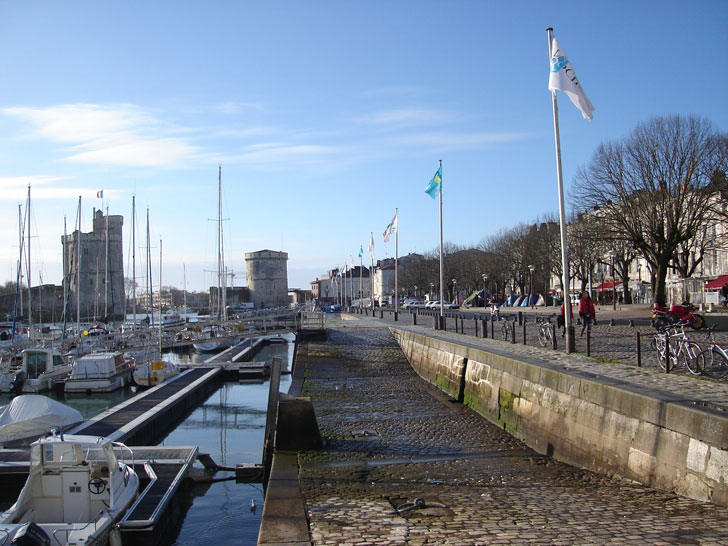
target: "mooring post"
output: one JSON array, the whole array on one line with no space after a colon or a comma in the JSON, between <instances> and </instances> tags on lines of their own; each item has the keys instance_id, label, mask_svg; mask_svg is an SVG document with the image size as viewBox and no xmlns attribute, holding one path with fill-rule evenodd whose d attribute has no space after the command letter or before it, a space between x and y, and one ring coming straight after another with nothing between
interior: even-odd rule
<instances>
[{"instance_id":1,"label":"mooring post","mask_svg":"<svg viewBox=\"0 0 728 546\"><path fill-rule=\"evenodd\" d=\"M523 327L523 344L526 345L527 343L527 329L525 317L524 316Z\"/></svg>"},{"instance_id":2,"label":"mooring post","mask_svg":"<svg viewBox=\"0 0 728 546\"><path fill-rule=\"evenodd\" d=\"M482 334L483 338L488 338L487 323L487 319L482 317L481 322L482 330Z\"/></svg>"},{"instance_id":3,"label":"mooring post","mask_svg":"<svg viewBox=\"0 0 728 546\"><path fill-rule=\"evenodd\" d=\"M266 475L269 473L270 465L272 461L278 409L280 381L280 376L282 361L282 357L273 357L269 389L269 396L267 410L263 458L262 462L265 469Z\"/></svg>"},{"instance_id":4,"label":"mooring post","mask_svg":"<svg viewBox=\"0 0 728 546\"><path fill-rule=\"evenodd\" d=\"M641 368L641 346L640 333L638 330L636 333L636 346L637 362L637 366Z\"/></svg>"},{"instance_id":5,"label":"mooring post","mask_svg":"<svg viewBox=\"0 0 728 546\"><path fill-rule=\"evenodd\" d=\"M591 351L590 352L591 347L591 343L590 345L591 337L591 329L587 327L586 336L586 355L590 357Z\"/></svg>"},{"instance_id":6,"label":"mooring post","mask_svg":"<svg viewBox=\"0 0 728 546\"><path fill-rule=\"evenodd\" d=\"M478 335L478 320L476 315L473 320L474 320L474 328L475 332L474 335L477 339Z\"/></svg>"}]
</instances>

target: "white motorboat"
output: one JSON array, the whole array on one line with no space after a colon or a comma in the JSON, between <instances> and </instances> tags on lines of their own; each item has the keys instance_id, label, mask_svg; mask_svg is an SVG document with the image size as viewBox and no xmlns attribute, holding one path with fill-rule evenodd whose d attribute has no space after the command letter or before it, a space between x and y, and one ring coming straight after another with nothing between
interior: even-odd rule
<instances>
[{"instance_id":1,"label":"white motorboat","mask_svg":"<svg viewBox=\"0 0 728 546\"><path fill-rule=\"evenodd\" d=\"M115 524L125 513L138 495L139 479L133 468L133 453L126 446L96 436L55 435L35 441L31 446L30 474L15 504L0 515L0 536L6 536L9 543L20 543L25 538L27 544L51 544L62 546L107 544ZM117 460L114 447L131 457L130 464ZM36 542L29 542L28 535L36 536Z\"/></svg>"},{"instance_id":2,"label":"white motorboat","mask_svg":"<svg viewBox=\"0 0 728 546\"><path fill-rule=\"evenodd\" d=\"M47 391L51 389L57 381L61 380L67 376L71 369L71 364L59 351L53 348L29 348L22 351L22 359L20 363L11 365L4 369L0 375L0 392L13 392L17 393L26 392L34 393Z\"/></svg>"},{"instance_id":3,"label":"white motorboat","mask_svg":"<svg viewBox=\"0 0 728 546\"><path fill-rule=\"evenodd\" d=\"M180 372L179 366L171 362L160 360L147 360L143 362L137 362L134 369L133 376L134 382L141 387L153 387L174 376L178 375Z\"/></svg>"},{"instance_id":4,"label":"white motorboat","mask_svg":"<svg viewBox=\"0 0 728 546\"><path fill-rule=\"evenodd\" d=\"M85 420L79 411L45 396L33 394L15 396L9 404L0 409L0 446L7 448L26 447L31 443L55 428L61 430L66 429Z\"/></svg>"},{"instance_id":5,"label":"white motorboat","mask_svg":"<svg viewBox=\"0 0 728 546\"><path fill-rule=\"evenodd\" d=\"M121 352L104 352L85 355L76 359L71 371L65 382L65 392L69 393L90 392L110 392L122 388L131 383L131 378L134 367L133 359L126 357Z\"/></svg>"}]
</instances>

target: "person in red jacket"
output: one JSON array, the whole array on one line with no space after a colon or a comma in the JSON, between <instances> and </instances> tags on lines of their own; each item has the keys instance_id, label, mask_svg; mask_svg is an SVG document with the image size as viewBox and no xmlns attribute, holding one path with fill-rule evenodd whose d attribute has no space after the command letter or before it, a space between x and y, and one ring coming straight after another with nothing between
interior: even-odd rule
<instances>
[{"instance_id":1,"label":"person in red jacket","mask_svg":"<svg viewBox=\"0 0 728 546\"><path fill-rule=\"evenodd\" d=\"M560 311L560 315L557 319L557 325L562 331L561 337L565 337L565 303L562 303ZM570 318L573 325L573 308L570 302L569 309Z\"/></svg>"},{"instance_id":2,"label":"person in red jacket","mask_svg":"<svg viewBox=\"0 0 728 546\"><path fill-rule=\"evenodd\" d=\"M582 326L581 335L583 336L585 329L590 331L592 322L595 318L595 306L587 291L584 291L581 296L578 306L578 313L582 321Z\"/></svg>"}]
</instances>

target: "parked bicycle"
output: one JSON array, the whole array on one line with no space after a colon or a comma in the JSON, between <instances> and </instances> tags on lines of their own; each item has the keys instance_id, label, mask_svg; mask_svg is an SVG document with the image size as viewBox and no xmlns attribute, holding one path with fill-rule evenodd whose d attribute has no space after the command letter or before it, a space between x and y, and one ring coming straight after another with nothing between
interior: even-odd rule
<instances>
[{"instance_id":1,"label":"parked bicycle","mask_svg":"<svg viewBox=\"0 0 728 546\"><path fill-rule=\"evenodd\" d=\"M553 347L553 334L554 336L553 324L551 321L551 315L545 319L539 324L539 344L543 347Z\"/></svg>"},{"instance_id":2,"label":"parked bicycle","mask_svg":"<svg viewBox=\"0 0 728 546\"><path fill-rule=\"evenodd\" d=\"M702 354L703 358L699 363L703 365L702 373L710 377L718 378L722 378L728 375L728 346L719 345L715 340L714 332L716 325L712 324L708 331L708 335L711 342L710 346L704 350Z\"/></svg>"},{"instance_id":3,"label":"parked bicycle","mask_svg":"<svg viewBox=\"0 0 728 546\"><path fill-rule=\"evenodd\" d=\"M673 370L682 364L694 375L701 375L705 369L705 355L699 344L689 339L685 330L686 322L667 326L654 336L653 343L657 353L658 363L663 370L669 371Z\"/></svg>"},{"instance_id":4,"label":"parked bicycle","mask_svg":"<svg viewBox=\"0 0 728 546\"><path fill-rule=\"evenodd\" d=\"M512 322L506 318L503 322L501 327L501 331L502 339L506 341L512 341L512 330L515 326L515 320Z\"/></svg>"}]
</instances>

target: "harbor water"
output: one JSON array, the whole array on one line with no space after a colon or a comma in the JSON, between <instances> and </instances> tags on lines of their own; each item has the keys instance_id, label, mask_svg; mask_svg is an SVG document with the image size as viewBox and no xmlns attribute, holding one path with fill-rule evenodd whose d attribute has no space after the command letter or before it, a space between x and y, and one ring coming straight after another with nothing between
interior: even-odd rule
<instances>
[{"instance_id":1,"label":"harbor water","mask_svg":"<svg viewBox=\"0 0 728 546\"><path fill-rule=\"evenodd\" d=\"M224 383L206 400L189 414L179 425L160 441L158 445L179 446L198 445L200 453L208 454L220 466L234 467L240 463L261 463L269 388L268 381L258 384ZM171 535L161 545L183 545L256 544L263 504L262 484L235 483L234 472L220 470L212 476L212 483L200 483L183 487L176 500L184 515L184 519L176 523ZM92 417L135 395L132 389L128 389L102 394L78 395L48 394L59 401L80 411L85 418ZM294 335L286 334L287 343L266 345L252 358L256 362L271 362L276 355L283 358L283 370L290 370L294 351ZM181 363L200 362L212 356L191 351L180 353L165 353L164 358ZM290 374L281 376L281 392L287 392L290 382ZM10 395L0 395L0 406L10 402ZM199 462L196 467L202 468Z\"/></svg>"}]
</instances>

